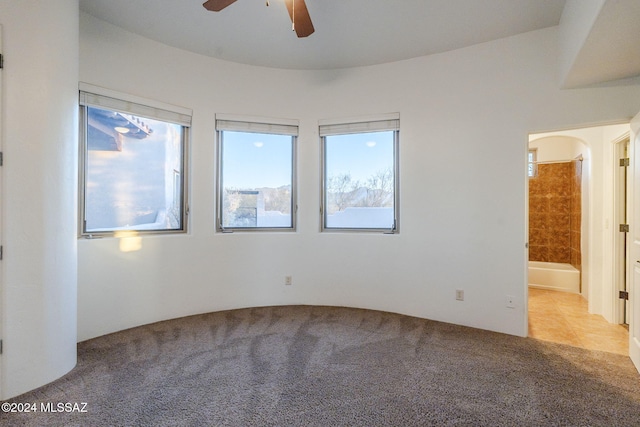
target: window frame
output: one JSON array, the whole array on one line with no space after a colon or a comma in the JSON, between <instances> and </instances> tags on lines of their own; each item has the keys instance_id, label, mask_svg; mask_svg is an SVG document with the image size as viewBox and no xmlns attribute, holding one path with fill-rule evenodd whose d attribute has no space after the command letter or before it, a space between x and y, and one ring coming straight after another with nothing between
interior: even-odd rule
<instances>
[{"instance_id":1,"label":"window frame","mask_svg":"<svg viewBox=\"0 0 640 427\"><path fill-rule=\"evenodd\" d=\"M153 235L182 234L188 233L189 227L189 187L188 183L189 171L189 152L192 110L110 90L80 82L79 87L79 128L78 185L78 237L88 239L106 237L117 237L121 234ZM178 176L180 193L180 200L177 204L180 208L179 218L180 226L174 229L143 229L119 227L112 229L87 231L86 206L87 171L89 150L88 145L88 108L98 108L143 117L181 126L180 155L180 169ZM171 184L175 192L176 186L174 168L174 180Z\"/></svg>"},{"instance_id":2,"label":"window frame","mask_svg":"<svg viewBox=\"0 0 640 427\"><path fill-rule=\"evenodd\" d=\"M319 120L320 152L321 159L320 202L320 232L337 233L344 232L351 233L368 233L399 234L400 230L400 143L400 117L398 113L347 120ZM391 228L351 227L333 227L327 226L327 174L326 137L340 135L393 131L393 160L394 190L393 205L394 220Z\"/></svg>"},{"instance_id":3,"label":"window frame","mask_svg":"<svg viewBox=\"0 0 640 427\"><path fill-rule=\"evenodd\" d=\"M216 178L216 210L215 229L217 233L297 232L297 150L299 130L298 120L284 119L275 119L262 117L244 116L238 116L226 114L216 114L216 165L217 169ZM223 162L224 158L224 132L237 132L278 135L291 137L291 226L285 227L223 227L224 195L224 182L223 178L224 168Z\"/></svg>"}]
</instances>

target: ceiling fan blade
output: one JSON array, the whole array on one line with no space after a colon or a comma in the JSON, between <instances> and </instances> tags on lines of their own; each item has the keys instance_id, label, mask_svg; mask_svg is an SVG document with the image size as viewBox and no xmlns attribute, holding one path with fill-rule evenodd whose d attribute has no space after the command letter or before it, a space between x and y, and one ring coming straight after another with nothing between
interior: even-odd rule
<instances>
[{"instance_id":1,"label":"ceiling fan blade","mask_svg":"<svg viewBox=\"0 0 640 427\"><path fill-rule=\"evenodd\" d=\"M286 5L296 33L298 37L306 37L310 35L315 31L308 11L304 0L285 0Z\"/></svg>"},{"instance_id":2,"label":"ceiling fan blade","mask_svg":"<svg viewBox=\"0 0 640 427\"><path fill-rule=\"evenodd\" d=\"M230 5L234 3L237 0L209 0L202 4L207 10L212 11L218 12Z\"/></svg>"}]
</instances>

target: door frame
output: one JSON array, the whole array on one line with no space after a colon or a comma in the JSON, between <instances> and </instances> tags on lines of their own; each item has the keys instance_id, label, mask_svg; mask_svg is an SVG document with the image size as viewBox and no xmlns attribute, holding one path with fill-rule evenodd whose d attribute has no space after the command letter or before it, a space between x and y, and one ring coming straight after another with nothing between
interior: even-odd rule
<instances>
[{"instance_id":1,"label":"door frame","mask_svg":"<svg viewBox=\"0 0 640 427\"><path fill-rule=\"evenodd\" d=\"M3 396L3 391L4 365L5 367L2 345L2 340L4 336L4 325L3 321L4 315L2 308L3 308L4 292L4 275L2 257L1 258L4 232L3 225L3 206L2 202L3 194L3 170L2 163L0 160L0 396ZM4 119L3 101L4 97L3 92L3 69L0 67L0 155L2 155L3 149L3 139L4 131L3 127ZM3 28L0 23L0 55L3 55L3 45L2 40Z\"/></svg>"},{"instance_id":2,"label":"door frame","mask_svg":"<svg viewBox=\"0 0 640 427\"><path fill-rule=\"evenodd\" d=\"M612 319L619 324L627 323L625 301L619 298L619 292L628 290L630 273L629 253L630 249L630 234L619 231L619 224L629 224L631 217L631 171L629 165L623 168L618 161L623 158L630 158L630 131L612 141L613 159L613 224L611 228L612 233L613 253L612 265L613 279L611 306Z\"/></svg>"},{"instance_id":3,"label":"door frame","mask_svg":"<svg viewBox=\"0 0 640 427\"><path fill-rule=\"evenodd\" d=\"M630 140L629 151L631 179L630 185L631 189L630 218L630 240L629 261L630 266L629 287L629 299L628 306L630 314L629 321L629 356L637 369L640 373L640 112L631 120L630 127Z\"/></svg>"}]
</instances>

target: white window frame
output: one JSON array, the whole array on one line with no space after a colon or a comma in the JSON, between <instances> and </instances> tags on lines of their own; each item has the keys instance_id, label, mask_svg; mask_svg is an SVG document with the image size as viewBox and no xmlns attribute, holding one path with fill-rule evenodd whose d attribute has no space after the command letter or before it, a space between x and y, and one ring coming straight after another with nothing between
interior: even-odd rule
<instances>
[{"instance_id":1,"label":"white window frame","mask_svg":"<svg viewBox=\"0 0 640 427\"><path fill-rule=\"evenodd\" d=\"M216 231L223 233L248 232L295 232L297 225L297 142L299 131L299 125L297 120L223 114L216 114L216 148L217 164L216 187ZM291 226L285 227L224 227L223 222L224 187L223 176L224 169L223 160L224 131L271 134L292 137L291 194Z\"/></svg>"},{"instance_id":2,"label":"white window frame","mask_svg":"<svg viewBox=\"0 0 640 427\"><path fill-rule=\"evenodd\" d=\"M133 232L141 234L166 234L187 233L189 208L188 199L188 168L189 162L188 158L192 110L127 94L120 93L112 90L80 82L79 87L80 124L79 163L79 198L78 233L80 238L87 238L116 236L122 232ZM181 172L178 176L181 198L179 203L180 211L179 217L180 224L179 228L171 229L142 229L135 227L87 231L86 226L86 171L88 166L87 131L87 107L94 107L157 120L182 126L181 155Z\"/></svg>"},{"instance_id":3,"label":"white window frame","mask_svg":"<svg viewBox=\"0 0 640 427\"><path fill-rule=\"evenodd\" d=\"M400 230L399 224L400 212L400 186L399 153L400 116L397 112L384 115L355 118L354 119L324 120L319 121L319 131L321 150L321 188L320 231L325 232L381 232L385 234L398 234ZM378 132L382 131L394 131L394 153L393 157L394 177L394 218L392 226L388 228L342 227L327 227L327 193L326 189L327 183L326 136Z\"/></svg>"}]
</instances>

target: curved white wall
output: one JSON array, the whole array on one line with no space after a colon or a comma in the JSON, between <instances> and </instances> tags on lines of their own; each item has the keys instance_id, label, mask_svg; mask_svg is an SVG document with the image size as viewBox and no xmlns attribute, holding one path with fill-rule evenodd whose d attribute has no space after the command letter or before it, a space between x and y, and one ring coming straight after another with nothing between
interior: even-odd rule
<instances>
[{"instance_id":1,"label":"curved white wall","mask_svg":"<svg viewBox=\"0 0 640 427\"><path fill-rule=\"evenodd\" d=\"M0 397L7 398L40 386L63 375L75 366L77 329L77 255L76 232L78 32L78 0L47 2L32 0L0 2L0 23L3 28L3 52L5 59L2 86L2 150L5 156L2 171L2 244L5 250L2 265L2 330L3 348L1 371L2 381Z\"/></svg>"},{"instance_id":2,"label":"curved white wall","mask_svg":"<svg viewBox=\"0 0 640 427\"><path fill-rule=\"evenodd\" d=\"M189 235L144 237L140 251L120 253L117 239L79 240L79 340L86 339L141 324L191 314L238 307L283 304L320 304L362 307L391 311L518 335L526 335L526 291L525 214L527 137L530 132L624 119L640 109L640 86L629 86L560 91L557 78L557 28L543 30L451 52L383 65L352 69L320 71L277 70L230 63L171 48L134 35L86 15L81 15L80 79L86 83L190 108L194 110L191 153L191 214ZM218 234L214 232L214 113L225 113L300 119L298 232ZM320 152L317 129L318 119L388 113L400 112L401 228L400 235L319 233ZM506 308L506 295L515 296L516 309ZM465 290L465 302L455 301L455 289ZM293 275L293 286L284 286L284 275Z\"/></svg>"}]
</instances>

